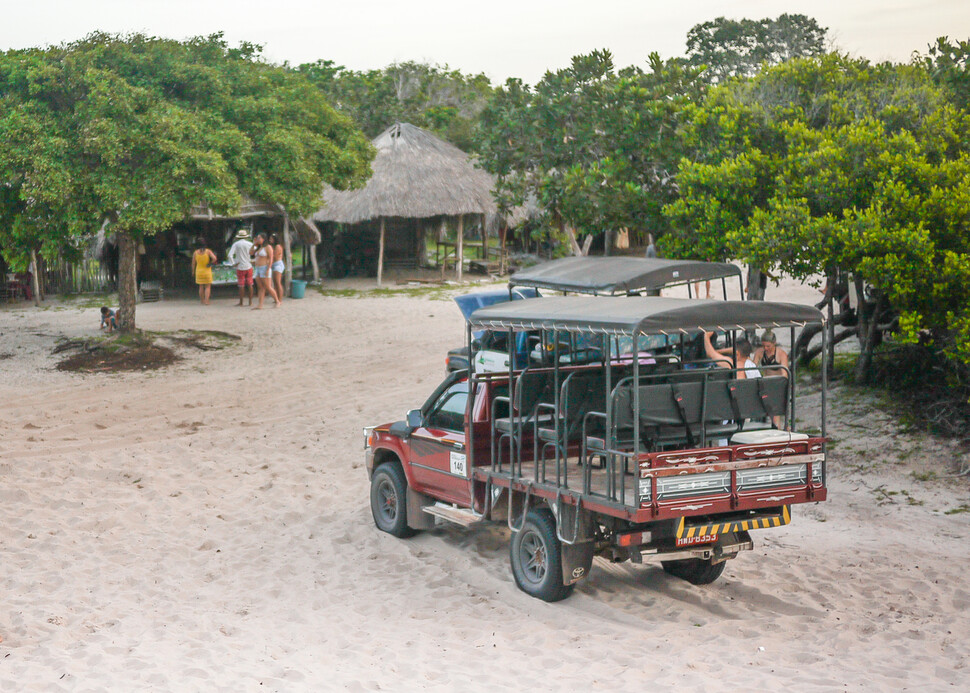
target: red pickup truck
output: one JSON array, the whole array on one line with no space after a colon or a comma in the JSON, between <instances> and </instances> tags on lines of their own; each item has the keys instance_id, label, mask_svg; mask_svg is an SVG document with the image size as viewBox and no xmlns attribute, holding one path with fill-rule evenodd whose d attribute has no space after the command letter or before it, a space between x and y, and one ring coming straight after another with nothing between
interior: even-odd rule
<instances>
[{"instance_id":1,"label":"red pickup truck","mask_svg":"<svg viewBox=\"0 0 970 693\"><path fill-rule=\"evenodd\" d=\"M823 320L815 308L785 304L657 298L597 298L570 296L508 302L480 309L469 318L469 330L546 331L558 345L560 333L582 333L601 337L603 358L597 363L527 367L505 373L452 373L419 408L408 412L405 420L364 429L372 511L377 528L402 538L433 526L437 519L463 524L502 519L512 530L510 556L514 581L528 594L551 602L564 598L590 571L594 555L613 561L659 560L665 572L697 584L711 583L722 573L725 561L752 547L750 532L788 524L792 505L826 500L823 393L820 435L795 432L794 374L782 366L757 374L733 364L684 359L684 345L703 330L722 330L733 345L744 329L798 327ZM668 349L645 356L637 342L653 334L675 335ZM617 352L617 344L631 343L636 359Z\"/></svg>"}]
</instances>

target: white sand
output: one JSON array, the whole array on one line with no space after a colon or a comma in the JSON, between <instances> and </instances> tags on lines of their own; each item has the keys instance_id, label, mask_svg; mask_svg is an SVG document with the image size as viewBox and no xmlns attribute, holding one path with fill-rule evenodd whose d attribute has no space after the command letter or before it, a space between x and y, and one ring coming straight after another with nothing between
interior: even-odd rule
<instances>
[{"instance_id":1,"label":"white sand","mask_svg":"<svg viewBox=\"0 0 970 693\"><path fill-rule=\"evenodd\" d=\"M139 326L147 330L218 329L242 335L242 343L225 351L187 351L185 361L163 371L120 375L77 375L54 371L53 337L96 334L96 309L0 307L0 376L0 691L191 690L597 690L904 690L968 690L970 513L943 514L970 503L968 479L917 481L909 473L946 475L957 449L924 436L897 435L897 424L857 393L837 387L828 503L795 507L790 527L755 533L756 549L731 562L719 582L699 588L665 575L658 567L595 562L592 574L566 602L549 605L518 592L508 567L507 532L501 525L469 531L445 526L404 541L375 531L370 516L360 428L396 418L423 401L443 375L445 352L462 341L462 326L453 302L420 298L337 298L314 295L262 313L236 308L220 293L210 308L182 299L138 306ZM769 298L815 300L814 290L789 286L769 290Z\"/></svg>"}]
</instances>

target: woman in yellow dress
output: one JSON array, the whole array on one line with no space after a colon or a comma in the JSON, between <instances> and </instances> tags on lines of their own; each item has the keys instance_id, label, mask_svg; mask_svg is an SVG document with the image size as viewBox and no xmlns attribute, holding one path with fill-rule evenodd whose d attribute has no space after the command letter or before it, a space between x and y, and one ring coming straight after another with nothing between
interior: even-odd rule
<instances>
[{"instance_id":1,"label":"woman in yellow dress","mask_svg":"<svg viewBox=\"0 0 970 693\"><path fill-rule=\"evenodd\" d=\"M217 259L213 251L208 248L204 238L199 238L196 242L196 249L192 257L192 272L199 289L199 294L200 302L204 305L210 305L211 287L213 280L212 265L216 263Z\"/></svg>"}]
</instances>

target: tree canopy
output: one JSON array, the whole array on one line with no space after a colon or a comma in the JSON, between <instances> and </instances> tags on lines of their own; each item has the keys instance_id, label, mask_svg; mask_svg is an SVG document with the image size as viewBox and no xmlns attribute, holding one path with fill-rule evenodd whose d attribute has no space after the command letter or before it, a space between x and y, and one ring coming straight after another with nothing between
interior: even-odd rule
<instances>
[{"instance_id":1,"label":"tree canopy","mask_svg":"<svg viewBox=\"0 0 970 693\"><path fill-rule=\"evenodd\" d=\"M763 67L782 63L793 58L818 56L824 53L827 30L819 25L815 19L799 14L783 14L775 19L766 18L758 20L745 19L733 20L722 17L693 26L687 34L687 59L690 66L705 67L705 76L709 81L719 83L733 77L750 77Z\"/></svg>"},{"instance_id":2,"label":"tree canopy","mask_svg":"<svg viewBox=\"0 0 970 693\"><path fill-rule=\"evenodd\" d=\"M655 230L664 223L660 208L677 192L671 181L681 152L677 131L684 105L703 88L697 79L699 70L683 67L679 61L664 61L652 53L648 70L632 67L616 71L610 51L601 50L575 57L569 67L547 74L533 89L513 78L500 88L481 115L479 147L483 166L497 177L496 192L502 207L510 208L533 196L564 232L571 228L594 235L620 226ZM572 238L574 253L580 250Z\"/></svg>"},{"instance_id":3,"label":"tree canopy","mask_svg":"<svg viewBox=\"0 0 970 693\"><path fill-rule=\"evenodd\" d=\"M703 102L693 107L685 136L695 154L682 160L679 171L680 198L665 209L676 230L663 240L666 251L711 259L735 257L765 268L776 267L797 278L846 273L874 305L872 318L859 314L864 347L861 375L873 345L871 330L889 306L898 317L898 331L907 340L957 337L947 343L954 352L970 362L970 120L966 112L955 108L921 65L876 65L832 53L817 59L796 60L765 70L749 81L731 83L713 90Z\"/></svg>"},{"instance_id":4,"label":"tree canopy","mask_svg":"<svg viewBox=\"0 0 970 693\"><path fill-rule=\"evenodd\" d=\"M312 63L301 64L296 69L324 92L336 109L352 118L369 137L374 138L395 122L407 122L433 132L465 151L475 151L474 129L478 117L492 93L491 83L484 74L469 75L447 67L411 61L395 63L379 70L357 71L340 66L329 60L319 60Z\"/></svg>"}]
</instances>

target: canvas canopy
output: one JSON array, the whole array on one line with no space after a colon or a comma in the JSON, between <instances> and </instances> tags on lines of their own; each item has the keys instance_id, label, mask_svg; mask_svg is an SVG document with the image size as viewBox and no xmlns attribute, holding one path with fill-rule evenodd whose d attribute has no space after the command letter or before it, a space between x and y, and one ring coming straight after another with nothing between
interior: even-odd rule
<instances>
[{"instance_id":1,"label":"canvas canopy","mask_svg":"<svg viewBox=\"0 0 970 693\"><path fill-rule=\"evenodd\" d=\"M615 294L646 290L658 290L668 286L707 280L741 276L741 270L733 264L696 261L629 257L568 257L541 264L516 272L510 279L509 286L525 286L577 293L594 294Z\"/></svg>"},{"instance_id":2,"label":"canvas canopy","mask_svg":"<svg viewBox=\"0 0 970 693\"><path fill-rule=\"evenodd\" d=\"M642 334L686 334L706 330L760 329L803 326L808 323L824 323L823 313L813 307L797 304L756 301L720 301L651 297L636 301L617 297L563 296L532 299L502 303L479 309L470 316L469 323L473 329L482 328L512 330L552 330L629 335Z\"/></svg>"}]
</instances>

